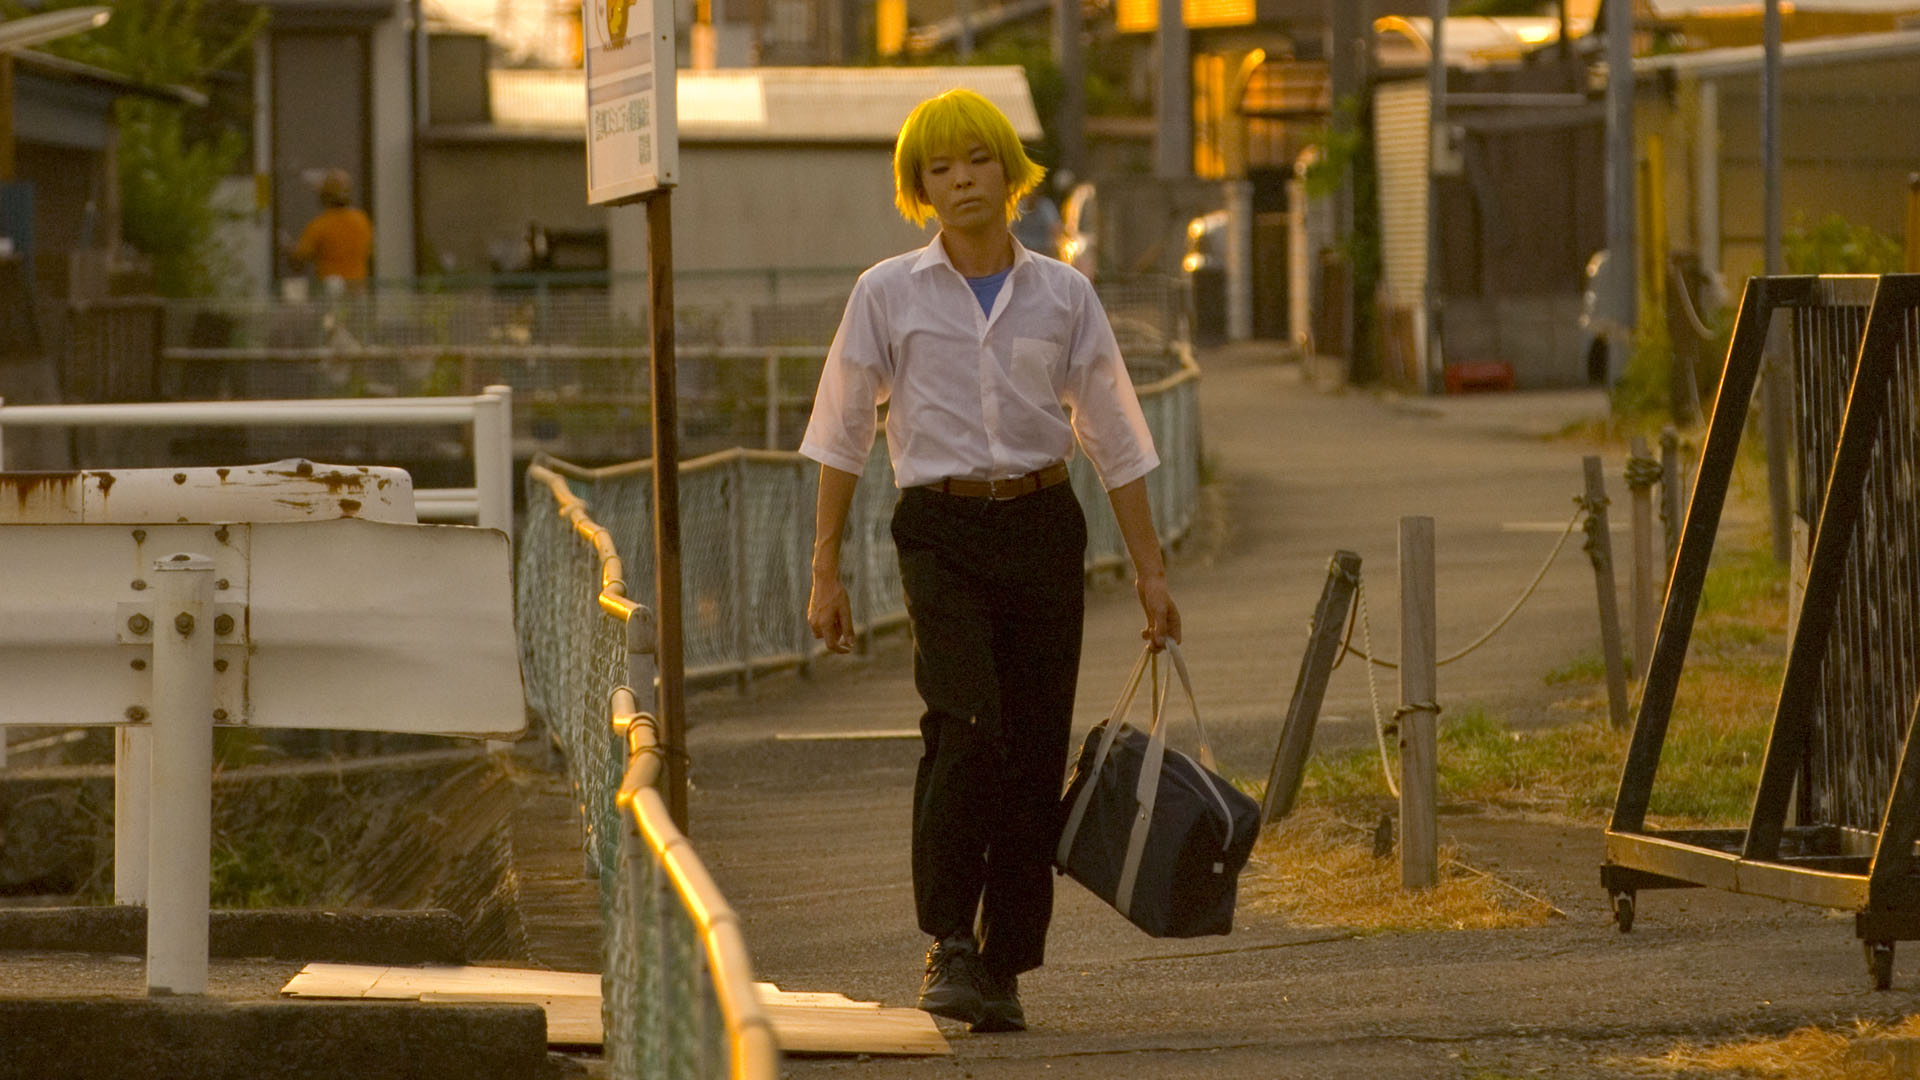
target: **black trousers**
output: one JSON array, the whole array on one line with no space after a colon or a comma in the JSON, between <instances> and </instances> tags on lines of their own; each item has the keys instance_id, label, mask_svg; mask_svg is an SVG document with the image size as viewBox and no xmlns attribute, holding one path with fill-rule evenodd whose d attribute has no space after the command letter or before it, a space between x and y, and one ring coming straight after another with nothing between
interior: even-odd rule
<instances>
[{"instance_id":1,"label":"black trousers","mask_svg":"<svg viewBox=\"0 0 1920 1080\"><path fill-rule=\"evenodd\" d=\"M955 497L919 487L904 491L891 521L913 637L915 682L926 708L921 723L924 750L916 778L912 828L913 879L919 927L937 939L975 930L983 962L1006 975L1040 966L1054 899L1051 862L1061 823L1058 807L1068 749L1084 618L1083 565L1086 523L1069 484L1059 485L1005 501Z\"/></svg>"}]
</instances>

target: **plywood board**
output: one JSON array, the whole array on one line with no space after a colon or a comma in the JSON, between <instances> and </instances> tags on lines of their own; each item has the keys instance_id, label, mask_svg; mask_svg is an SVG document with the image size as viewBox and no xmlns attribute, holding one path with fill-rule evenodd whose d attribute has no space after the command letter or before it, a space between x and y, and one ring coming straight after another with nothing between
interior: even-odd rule
<instances>
[{"instance_id":1,"label":"plywood board","mask_svg":"<svg viewBox=\"0 0 1920 1080\"><path fill-rule=\"evenodd\" d=\"M547 1012L549 1041L556 1045L600 1045L603 1041L599 974L473 966L393 966L310 963L281 990L287 996L475 1003L490 1002L539 1004ZM772 983L755 983L783 1053L810 1055L855 1054L903 1056L942 1055L951 1051L931 1016L918 1010L882 1007L879 1003L856 1001L834 992L787 992Z\"/></svg>"},{"instance_id":2,"label":"plywood board","mask_svg":"<svg viewBox=\"0 0 1920 1080\"><path fill-rule=\"evenodd\" d=\"M594 974L497 967L444 965L392 966L327 963L310 963L281 990L287 996L400 1000L418 999L423 993L538 995L599 998L601 976Z\"/></svg>"}]
</instances>

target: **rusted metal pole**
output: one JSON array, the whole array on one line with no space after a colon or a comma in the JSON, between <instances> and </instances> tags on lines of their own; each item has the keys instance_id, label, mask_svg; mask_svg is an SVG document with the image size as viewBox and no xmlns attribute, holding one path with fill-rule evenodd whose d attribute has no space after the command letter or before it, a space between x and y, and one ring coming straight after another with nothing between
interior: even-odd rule
<instances>
[{"instance_id":1,"label":"rusted metal pole","mask_svg":"<svg viewBox=\"0 0 1920 1080\"><path fill-rule=\"evenodd\" d=\"M1282 734L1262 802L1262 825L1288 816L1297 796L1329 678L1338 655L1343 628L1359 578L1361 559L1355 552L1336 551L1329 566L1328 578L1309 628L1308 641L1284 722Z\"/></svg>"},{"instance_id":2,"label":"rusted metal pole","mask_svg":"<svg viewBox=\"0 0 1920 1080\"><path fill-rule=\"evenodd\" d=\"M1400 704L1398 716L1401 781L1401 867L1403 888L1410 890L1430 888L1438 883L1438 855L1436 809L1437 768L1436 631L1434 555L1434 520L1430 517L1401 517L1399 545L1401 604Z\"/></svg>"},{"instance_id":3,"label":"rusted metal pole","mask_svg":"<svg viewBox=\"0 0 1920 1080\"><path fill-rule=\"evenodd\" d=\"M1625 729L1629 723L1627 681L1622 649L1617 598L1611 555L1605 486L1601 460L1598 456L1584 457L1585 482L1584 502L1588 511L1586 548L1594 569L1607 688L1610 720L1615 729Z\"/></svg>"},{"instance_id":4,"label":"rusted metal pole","mask_svg":"<svg viewBox=\"0 0 1920 1080\"><path fill-rule=\"evenodd\" d=\"M655 558L655 609L658 622L658 705L665 764L666 798L673 821L684 832L688 831L687 802L687 766L685 737L680 525L678 490L677 386L671 234L671 189L660 189L647 198L653 483L653 534Z\"/></svg>"}]
</instances>

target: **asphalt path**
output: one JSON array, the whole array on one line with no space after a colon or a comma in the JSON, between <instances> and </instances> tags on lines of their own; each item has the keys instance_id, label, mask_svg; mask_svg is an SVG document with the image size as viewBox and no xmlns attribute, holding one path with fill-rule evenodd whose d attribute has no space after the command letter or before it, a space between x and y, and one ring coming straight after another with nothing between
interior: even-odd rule
<instances>
[{"instance_id":1,"label":"asphalt path","mask_svg":"<svg viewBox=\"0 0 1920 1080\"><path fill-rule=\"evenodd\" d=\"M792 1059L788 1076L1461 1077L1631 1075L1630 1061L1690 1036L1713 1037L1900 1010L1909 995L1870 994L1849 923L1806 908L1703 891L1642 895L1640 926L1629 936L1613 931L1597 881L1601 839L1593 825L1443 817L1442 835L1465 844L1474 861L1541 892L1568 914L1539 930L1352 936L1243 910L1229 938L1151 941L1071 882L1060 882L1049 964L1021 980L1031 1032L977 1037L949 1027L955 1055L939 1060ZM1586 453L1605 455L1618 521L1624 522L1623 460L1582 436L1607 407L1598 392L1513 393L1461 398L1404 398L1315 386L1277 350L1243 346L1204 353L1200 396L1208 482L1201 521L1173 558L1170 575L1201 705L1227 773L1264 779L1331 554L1343 548L1362 555L1375 652L1399 655L1397 536L1402 516L1435 519L1439 654L1450 655L1492 625L1529 583L1575 508ZM913 1003L924 942L913 923L906 839L918 712L904 641L881 638L866 655L823 660L808 677L768 677L742 693L704 692L690 704L694 842L743 920L757 976L794 990L832 990L901 1007ZM1599 650L1594 577L1576 534L1504 631L1438 674L1443 716L1482 707L1520 724L1553 723L1546 672ZM1103 717L1138 647L1139 607L1124 582L1092 586L1076 719L1082 731ZM1363 664L1349 661L1333 675L1317 744L1370 742L1372 708ZM1378 673L1377 693L1388 711L1399 701L1394 673ZM1621 528L1617 576L1629 573Z\"/></svg>"}]
</instances>

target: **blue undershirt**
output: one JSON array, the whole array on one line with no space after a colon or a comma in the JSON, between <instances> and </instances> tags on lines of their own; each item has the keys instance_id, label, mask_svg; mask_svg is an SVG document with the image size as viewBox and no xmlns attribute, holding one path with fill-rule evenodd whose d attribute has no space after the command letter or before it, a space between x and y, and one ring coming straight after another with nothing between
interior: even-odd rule
<instances>
[{"instance_id":1,"label":"blue undershirt","mask_svg":"<svg viewBox=\"0 0 1920 1080\"><path fill-rule=\"evenodd\" d=\"M985 313L991 315L992 307L999 291L1013 268L1010 265L1007 269L982 277L970 277L965 279Z\"/></svg>"}]
</instances>

